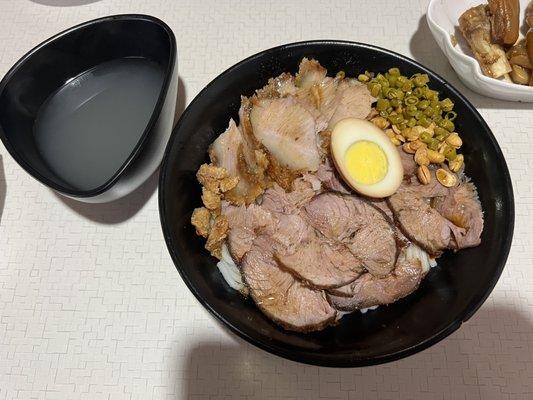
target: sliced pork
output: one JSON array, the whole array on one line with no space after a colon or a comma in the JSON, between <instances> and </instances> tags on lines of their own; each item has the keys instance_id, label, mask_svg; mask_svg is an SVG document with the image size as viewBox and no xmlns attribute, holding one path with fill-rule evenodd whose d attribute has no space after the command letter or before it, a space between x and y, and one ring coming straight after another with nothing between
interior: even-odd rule
<instances>
[{"instance_id":1,"label":"sliced pork","mask_svg":"<svg viewBox=\"0 0 533 400\"><path fill-rule=\"evenodd\" d=\"M268 211L276 218L277 224L266 227L264 232L270 242L276 259L281 266L306 283L316 288L328 288L342 286L356 279L363 271L362 262L343 244L334 240L329 240L323 235L315 230L302 215L301 208L316 194L308 182L301 180L295 182L296 189L288 194L279 187L275 187L267 190L263 198L262 208Z\"/></svg>"},{"instance_id":2,"label":"sliced pork","mask_svg":"<svg viewBox=\"0 0 533 400\"><path fill-rule=\"evenodd\" d=\"M316 60L304 58L300 64L298 73L295 81L298 88L296 95L304 104L314 106L319 112L318 120L330 129L339 121L342 119L351 117L356 118L366 118L370 113L372 104L375 100L371 95L366 86L355 79L351 78L334 78L326 76L327 70L319 64Z\"/></svg>"},{"instance_id":3,"label":"sliced pork","mask_svg":"<svg viewBox=\"0 0 533 400\"><path fill-rule=\"evenodd\" d=\"M230 253L234 260L240 262L243 256L250 250L259 230L269 225L273 226L276 222L270 213L264 210L258 205L252 204L248 206L233 206L226 203L222 208L222 212L226 217L228 221L229 229L227 242Z\"/></svg>"},{"instance_id":4,"label":"sliced pork","mask_svg":"<svg viewBox=\"0 0 533 400\"><path fill-rule=\"evenodd\" d=\"M454 240L454 236L464 235L464 229L457 226L447 219L442 216L438 211L431 206L432 199L443 196L447 196L448 190L434 179L429 184L425 185L404 181L396 193L389 197L388 202L402 231L409 239L418 244L430 254L436 256L440 255L444 249L456 247Z\"/></svg>"},{"instance_id":5,"label":"sliced pork","mask_svg":"<svg viewBox=\"0 0 533 400\"><path fill-rule=\"evenodd\" d=\"M410 257L407 248L403 248L392 273L382 278L376 277L368 273L365 274L347 286L339 288L328 294L328 298L331 304L337 309L343 311L352 311L366 308L378 305L390 304L408 295L417 289L425 273L425 271L420 260L414 257Z\"/></svg>"},{"instance_id":6,"label":"sliced pork","mask_svg":"<svg viewBox=\"0 0 533 400\"><path fill-rule=\"evenodd\" d=\"M336 311L327 301L324 291L311 289L298 281L291 274L280 269L273 256L269 239L260 236L255 241L250 251L243 257L241 266L243 275L251 296L259 308L271 319L288 329L304 332L319 330L334 322L336 318Z\"/></svg>"},{"instance_id":7,"label":"sliced pork","mask_svg":"<svg viewBox=\"0 0 533 400\"><path fill-rule=\"evenodd\" d=\"M341 73L327 77L328 71L315 60L303 58L296 76L286 73L269 79L267 84L249 97L242 97L238 124L231 119L227 128L209 147L210 164L203 165L196 175L202 186L202 201L205 207L196 209L191 219L198 233L207 238L206 248L219 260L218 269L230 286L250 296L268 317L287 329L302 332L315 331L336 323L346 313L392 303L416 290L435 260L445 249L455 250L478 245L483 228L483 213L474 185L461 177L458 186L449 188L440 185L431 169L432 178L429 184L421 185L416 177L417 165L412 154L400 151L404 180L396 193L387 199L370 199L356 194L341 178L330 157L330 145L333 126L346 117L369 119L379 113L370 107L374 101L366 85Z\"/></svg>"},{"instance_id":8,"label":"sliced pork","mask_svg":"<svg viewBox=\"0 0 533 400\"><path fill-rule=\"evenodd\" d=\"M376 199L368 198L367 200L370 204L378 209L384 213L387 217L392 223L394 220L394 215L387 202L386 199Z\"/></svg>"},{"instance_id":9,"label":"sliced pork","mask_svg":"<svg viewBox=\"0 0 533 400\"><path fill-rule=\"evenodd\" d=\"M307 218L312 226L329 239L339 241L347 246L350 251L363 262L365 267L373 276L385 276L394 268L397 252L396 240L393 228L382 213L361 198L354 196L331 193L324 193L313 198L304 208Z\"/></svg>"},{"instance_id":10,"label":"sliced pork","mask_svg":"<svg viewBox=\"0 0 533 400\"><path fill-rule=\"evenodd\" d=\"M285 97L291 95L295 95L297 91L295 84L295 79L291 74L287 73L283 73L277 77L269 79L267 85L260 89L256 91L257 98L268 98Z\"/></svg>"},{"instance_id":11,"label":"sliced pork","mask_svg":"<svg viewBox=\"0 0 533 400\"><path fill-rule=\"evenodd\" d=\"M238 203L244 203L249 198L249 194L254 191L255 183L250 181L247 176L243 174L239 166L239 155L243 145L243 138L241 133L235 122L231 118L227 130L218 137L211 145L209 151L211 161L217 166L225 168L230 176L239 178L238 185L229 191L228 196Z\"/></svg>"},{"instance_id":12,"label":"sliced pork","mask_svg":"<svg viewBox=\"0 0 533 400\"><path fill-rule=\"evenodd\" d=\"M265 147L275 160L283 166L293 170L304 171L317 171L320 162L315 123L315 119L307 110L291 97L286 98L264 99L256 100L250 112L250 119L253 133L256 139Z\"/></svg>"},{"instance_id":13,"label":"sliced pork","mask_svg":"<svg viewBox=\"0 0 533 400\"><path fill-rule=\"evenodd\" d=\"M243 142L238 153L240 171L247 176L251 181L256 182L265 188L267 179L266 180L265 172L268 166L268 160L265 153L262 150L253 133L250 118L252 103L249 98L243 97L241 99L241 106L239 110L239 118L240 122L239 129L242 134Z\"/></svg>"},{"instance_id":14,"label":"sliced pork","mask_svg":"<svg viewBox=\"0 0 533 400\"><path fill-rule=\"evenodd\" d=\"M262 201L262 207L272 212L288 214L295 213L305 204L309 202L317 193L312 184L302 179L298 179L293 182L292 191L287 192L278 185L275 184L264 193Z\"/></svg>"},{"instance_id":15,"label":"sliced pork","mask_svg":"<svg viewBox=\"0 0 533 400\"><path fill-rule=\"evenodd\" d=\"M441 215L450 221L455 225L464 229L454 229L454 239L458 249L477 246L481 241L480 237L483 230L483 214L475 186L470 182L463 182L455 187L449 188L446 196L441 197L437 197L433 200L432 205Z\"/></svg>"},{"instance_id":16,"label":"sliced pork","mask_svg":"<svg viewBox=\"0 0 533 400\"><path fill-rule=\"evenodd\" d=\"M355 280L364 270L362 262L353 255L343 244L327 240L319 234L316 236L306 241L294 249L292 253L279 252L275 254L277 260L279 264L305 282L314 287L323 289L343 286Z\"/></svg>"},{"instance_id":17,"label":"sliced pork","mask_svg":"<svg viewBox=\"0 0 533 400\"><path fill-rule=\"evenodd\" d=\"M321 182L325 189L328 191L338 192L344 194L353 194L353 191L347 186L339 175L334 166L331 160L327 157L324 162L320 165L318 170L316 176Z\"/></svg>"},{"instance_id":18,"label":"sliced pork","mask_svg":"<svg viewBox=\"0 0 533 400\"><path fill-rule=\"evenodd\" d=\"M326 78L327 70L317 61L313 59L303 58L299 66L299 70L296 76L296 84L299 88L309 90L315 85L319 85Z\"/></svg>"},{"instance_id":19,"label":"sliced pork","mask_svg":"<svg viewBox=\"0 0 533 400\"><path fill-rule=\"evenodd\" d=\"M359 82L355 79L349 79L348 78L340 81L331 99L323 100L320 110L328 121L328 128L332 129L336 123L345 118L356 118L363 119L367 117L371 110L371 105L375 100L371 95L366 85Z\"/></svg>"},{"instance_id":20,"label":"sliced pork","mask_svg":"<svg viewBox=\"0 0 533 400\"><path fill-rule=\"evenodd\" d=\"M418 166L414 160L414 158L412 154L405 153L404 151L399 151L400 157L402 164L404 172L404 176L410 177L411 176L415 175L417 170Z\"/></svg>"}]
</instances>

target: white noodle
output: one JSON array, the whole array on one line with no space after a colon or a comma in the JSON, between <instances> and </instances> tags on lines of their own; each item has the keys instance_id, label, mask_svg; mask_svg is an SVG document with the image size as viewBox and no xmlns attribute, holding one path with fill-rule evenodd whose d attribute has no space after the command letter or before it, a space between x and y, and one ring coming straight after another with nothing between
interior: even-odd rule
<instances>
[{"instance_id":1,"label":"white noodle","mask_svg":"<svg viewBox=\"0 0 533 400\"><path fill-rule=\"evenodd\" d=\"M230 254L226 242L222 246L222 258L217 264L218 269L229 286L234 289L243 293L247 292L247 289L242 279L242 275L238 267L235 263Z\"/></svg>"},{"instance_id":2,"label":"white noodle","mask_svg":"<svg viewBox=\"0 0 533 400\"><path fill-rule=\"evenodd\" d=\"M419 259L422 265L424 272L428 272L430 268L434 267L438 264L435 259L430 257L428 253L416 245L412 243L407 247L406 253L407 259Z\"/></svg>"}]
</instances>

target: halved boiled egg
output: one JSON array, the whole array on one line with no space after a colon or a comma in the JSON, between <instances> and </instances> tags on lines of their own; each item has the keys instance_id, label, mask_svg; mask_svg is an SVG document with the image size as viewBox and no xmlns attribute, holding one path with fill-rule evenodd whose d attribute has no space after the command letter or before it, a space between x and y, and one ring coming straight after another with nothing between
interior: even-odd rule
<instances>
[{"instance_id":1,"label":"halved boiled egg","mask_svg":"<svg viewBox=\"0 0 533 400\"><path fill-rule=\"evenodd\" d=\"M398 150L383 131L367 120L352 118L340 120L334 127L331 137L331 151L333 160L338 171L347 184L356 191L369 197L380 198L389 196L396 192L403 179L403 168Z\"/></svg>"}]
</instances>

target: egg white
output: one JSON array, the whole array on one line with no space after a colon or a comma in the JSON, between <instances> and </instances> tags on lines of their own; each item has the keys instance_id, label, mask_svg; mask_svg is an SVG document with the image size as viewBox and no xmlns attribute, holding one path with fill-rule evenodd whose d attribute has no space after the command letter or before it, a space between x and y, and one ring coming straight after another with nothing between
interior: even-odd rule
<instances>
[{"instance_id":1,"label":"egg white","mask_svg":"<svg viewBox=\"0 0 533 400\"><path fill-rule=\"evenodd\" d=\"M338 171L347 184L353 189L358 192L369 197L380 198L387 197L395 193L402 181L404 172L399 153L396 147L390 140L384 132L369 121L355 118L348 118L340 121L336 124L332 132L331 139L331 151L333 160ZM387 158L388 166L387 171L383 179L376 183L372 184L363 184L359 183L350 175L345 162L345 155L350 146L359 141L366 141L373 142L381 148Z\"/></svg>"}]
</instances>

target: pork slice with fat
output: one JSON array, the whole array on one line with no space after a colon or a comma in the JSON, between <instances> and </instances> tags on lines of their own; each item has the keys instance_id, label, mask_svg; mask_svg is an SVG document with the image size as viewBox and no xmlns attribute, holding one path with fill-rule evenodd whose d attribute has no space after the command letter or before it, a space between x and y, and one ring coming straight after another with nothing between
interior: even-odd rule
<instances>
[{"instance_id":1,"label":"pork slice with fat","mask_svg":"<svg viewBox=\"0 0 533 400\"><path fill-rule=\"evenodd\" d=\"M293 182L293 189L291 192L287 192L277 184L275 184L264 193L262 200L262 207L273 212L288 214L297 212L303 205L307 203L316 195L317 191L313 186L313 183L308 182L301 178L299 178Z\"/></svg>"},{"instance_id":2,"label":"pork slice with fat","mask_svg":"<svg viewBox=\"0 0 533 400\"><path fill-rule=\"evenodd\" d=\"M444 217L463 230L457 229L453 229L456 249L460 249L479 245L481 241L481 234L484 226L483 213L476 189L473 183L469 182L461 182L458 186L449 188L446 196L438 197L433 200L432 206Z\"/></svg>"},{"instance_id":3,"label":"pork slice with fat","mask_svg":"<svg viewBox=\"0 0 533 400\"><path fill-rule=\"evenodd\" d=\"M277 223L266 227L264 231L271 242L274 254L280 266L308 284L316 288L338 287L346 284L354 280L363 272L362 262L350 252L344 244L328 239L314 229L301 214L302 200L302 193L297 190L286 194L279 186L266 190L261 207L274 215ZM308 202L314 192L307 181L300 182L312 193L304 202Z\"/></svg>"},{"instance_id":4,"label":"pork slice with fat","mask_svg":"<svg viewBox=\"0 0 533 400\"><path fill-rule=\"evenodd\" d=\"M327 301L324 291L311 289L298 281L289 273L279 268L272 254L270 239L259 236L252 247L243 258L241 266L244 279L249 288L250 294L259 308L270 318L287 329L303 332L319 330L334 322L336 318L336 311Z\"/></svg>"},{"instance_id":5,"label":"pork slice with fat","mask_svg":"<svg viewBox=\"0 0 533 400\"><path fill-rule=\"evenodd\" d=\"M245 198L250 190L252 184L241 173L239 169L239 163L238 158L239 150L243 143L242 135L239 129L233 119L231 119L225 132L218 136L218 138L210 145L209 152L211 162L220 167L225 168L230 176L239 178L238 185L229 191L236 197Z\"/></svg>"},{"instance_id":6,"label":"pork slice with fat","mask_svg":"<svg viewBox=\"0 0 533 400\"><path fill-rule=\"evenodd\" d=\"M274 225L276 222L270 213L264 210L260 206L253 204L246 206L232 206L225 202L222 207L222 213L227 217L229 228L227 242L230 253L234 260L240 262L243 256L250 250L259 230L269 225Z\"/></svg>"},{"instance_id":7,"label":"pork slice with fat","mask_svg":"<svg viewBox=\"0 0 533 400\"><path fill-rule=\"evenodd\" d=\"M338 192L344 194L353 194L353 192L344 182L336 170L334 166L332 161L327 157L323 163L319 167L317 171L316 176L321 182L325 189L331 191Z\"/></svg>"},{"instance_id":8,"label":"pork slice with fat","mask_svg":"<svg viewBox=\"0 0 533 400\"><path fill-rule=\"evenodd\" d=\"M327 71L318 61L313 59L303 58L299 66L299 70L295 77L296 84L299 88L304 89L311 89L315 85L321 84L326 77Z\"/></svg>"},{"instance_id":9,"label":"pork slice with fat","mask_svg":"<svg viewBox=\"0 0 533 400\"><path fill-rule=\"evenodd\" d=\"M429 253L434 256L440 255L443 250L454 247L454 236L463 235L464 229L457 226L447 219L442 216L438 211L431 206L432 199L447 195L447 188L444 187L434 178L429 185L422 185L415 183L410 183L404 180L397 192L388 198L388 202L403 233L412 241L418 244Z\"/></svg>"},{"instance_id":10,"label":"pork slice with fat","mask_svg":"<svg viewBox=\"0 0 533 400\"><path fill-rule=\"evenodd\" d=\"M388 276L380 278L367 273L363 275L353 282L345 286L328 293L328 298L331 304L340 311L352 311L366 308L378 305L390 304L408 295L416 290L425 274L425 271L420 260L409 255L408 248L403 248L399 256L394 269Z\"/></svg>"},{"instance_id":11,"label":"pork slice with fat","mask_svg":"<svg viewBox=\"0 0 533 400\"><path fill-rule=\"evenodd\" d=\"M311 240L309 240L297 247L292 253L276 252L275 256L280 266L289 271L313 287L323 289L338 287L345 285L353 281L360 276L364 269L361 261L354 256L343 244L336 242L329 241L319 234Z\"/></svg>"},{"instance_id":12,"label":"pork slice with fat","mask_svg":"<svg viewBox=\"0 0 533 400\"><path fill-rule=\"evenodd\" d=\"M394 268L397 252L396 240L394 229L383 214L367 202L359 197L332 193L324 193L313 198L304 208L306 217L312 226L329 239L339 241L347 246L350 251L360 260L371 274L377 276L385 276Z\"/></svg>"},{"instance_id":13,"label":"pork slice with fat","mask_svg":"<svg viewBox=\"0 0 533 400\"><path fill-rule=\"evenodd\" d=\"M371 110L371 106L375 99L370 93L366 86L355 79L346 78L340 81L336 89L329 94L329 98L324 98L321 104L320 110L328 122L328 128L332 129L338 121L347 118L356 118L363 119L367 117Z\"/></svg>"},{"instance_id":14,"label":"pork slice with fat","mask_svg":"<svg viewBox=\"0 0 533 400\"><path fill-rule=\"evenodd\" d=\"M317 171L320 161L320 157L317 142L315 119L309 112L292 97L285 98L261 99L255 100L250 113L250 119L253 135L262 144L281 166L298 171Z\"/></svg>"}]
</instances>

